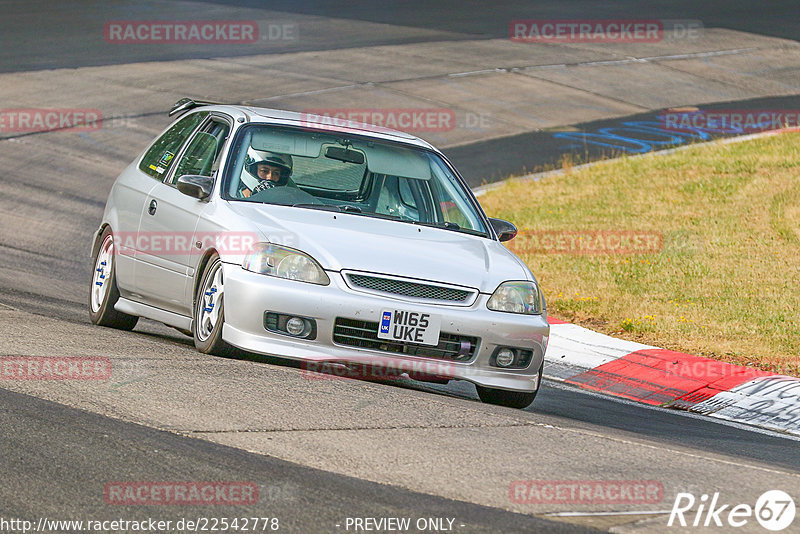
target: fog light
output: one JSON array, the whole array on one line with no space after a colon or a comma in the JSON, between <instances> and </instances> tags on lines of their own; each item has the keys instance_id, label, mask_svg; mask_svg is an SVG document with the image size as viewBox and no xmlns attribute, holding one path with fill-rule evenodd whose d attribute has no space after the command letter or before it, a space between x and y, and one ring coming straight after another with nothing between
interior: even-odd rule
<instances>
[{"instance_id":1,"label":"fog light","mask_svg":"<svg viewBox=\"0 0 800 534\"><path fill-rule=\"evenodd\" d=\"M296 317L292 317L287 321L286 326L286 331L293 336L297 336L303 333L305 329L305 322L300 318Z\"/></svg>"},{"instance_id":2,"label":"fog light","mask_svg":"<svg viewBox=\"0 0 800 534\"><path fill-rule=\"evenodd\" d=\"M315 319L310 318L278 313L269 311L265 311L264 316L264 326L267 331L281 335L287 335L296 338L300 338L310 340L316 339L316 333L317 329Z\"/></svg>"},{"instance_id":3,"label":"fog light","mask_svg":"<svg viewBox=\"0 0 800 534\"><path fill-rule=\"evenodd\" d=\"M497 365L501 367L509 367L514 363L515 355L514 351L505 347L497 352L495 360Z\"/></svg>"}]
</instances>

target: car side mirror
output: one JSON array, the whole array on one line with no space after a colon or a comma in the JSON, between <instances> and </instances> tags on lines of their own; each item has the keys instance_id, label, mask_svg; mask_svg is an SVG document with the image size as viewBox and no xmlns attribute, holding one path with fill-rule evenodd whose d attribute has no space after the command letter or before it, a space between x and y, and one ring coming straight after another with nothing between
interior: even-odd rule
<instances>
[{"instance_id":1,"label":"car side mirror","mask_svg":"<svg viewBox=\"0 0 800 534\"><path fill-rule=\"evenodd\" d=\"M179 177L176 184L178 190L185 195L202 200L203 200L210 196L214 181L212 177L210 177L199 175L184 175Z\"/></svg>"},{"instance_id":2,"label":"car side mirror","mask_svg":"<svg viewBox=\"0 0 800 534\"><path fill-rule=\"evenodd\" d=\"M517 234L517 229L515 225L505 220L493 218L489 218L490 223L498 236L499 241L503 242L513 239Z\"/></svg>"}]
</instances>

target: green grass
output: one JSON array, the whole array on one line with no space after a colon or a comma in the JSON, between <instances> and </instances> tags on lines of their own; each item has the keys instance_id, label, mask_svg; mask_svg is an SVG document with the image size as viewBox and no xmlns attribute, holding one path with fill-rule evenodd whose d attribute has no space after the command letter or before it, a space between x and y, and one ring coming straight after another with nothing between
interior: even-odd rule
<instances>
[{"instance_id":1,"label":"green grass","mask_svg":"<svg viewBox=\"0 0 800 534\"><path fill-rule=\"evenodd\" d=\"M538 181L511 181L479 198L488 215L513 221L520 230L519 244L527 231L630 231L657 232L663 236L663 247L655 254L574 254L530 252L510 244L537 276L547 299L549 315L613 335L671 349L778 372L800 376L800 134L785 134L738 143L701 145L670 154L613 160Z\"/></svg>"}]
</instances>

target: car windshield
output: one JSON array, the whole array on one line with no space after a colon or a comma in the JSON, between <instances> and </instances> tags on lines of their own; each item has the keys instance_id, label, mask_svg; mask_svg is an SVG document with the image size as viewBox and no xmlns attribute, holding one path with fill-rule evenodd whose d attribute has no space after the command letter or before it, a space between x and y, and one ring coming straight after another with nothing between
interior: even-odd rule
<instances>
[{"instance_id":1,"label":"car windshield","mask_svg":"<svg viewBox=\"0 0 800 534\"><path fill-rule=\"evenodd\" d=\"M430 151L336 133L323 133L293 130L266 126L249 126L244 129L232 151L231 162L223 188L223 197L230 200L295 206L299 209L323 209L397 220L485 236L489 235L479 211L462 184L441 157Z\"/></svg>"}]
</instances>

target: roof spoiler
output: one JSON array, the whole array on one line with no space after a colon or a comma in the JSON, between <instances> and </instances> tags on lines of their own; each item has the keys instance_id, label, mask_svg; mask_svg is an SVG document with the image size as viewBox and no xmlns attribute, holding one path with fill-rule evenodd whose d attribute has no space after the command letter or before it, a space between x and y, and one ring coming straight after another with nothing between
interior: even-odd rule
<instances>
[{"instance_id":1,"label":"roof spoiler","mask_svg":"<svg viewBox=\"0 0 800 534\"><path fill-rule=\"evenodd\" d=\"M222 103L200 100L196 100L189 98L182 98L175 103L167 115L172 116L198 107L212 105L222 105Z\"/></svg>"}]
</instances>

